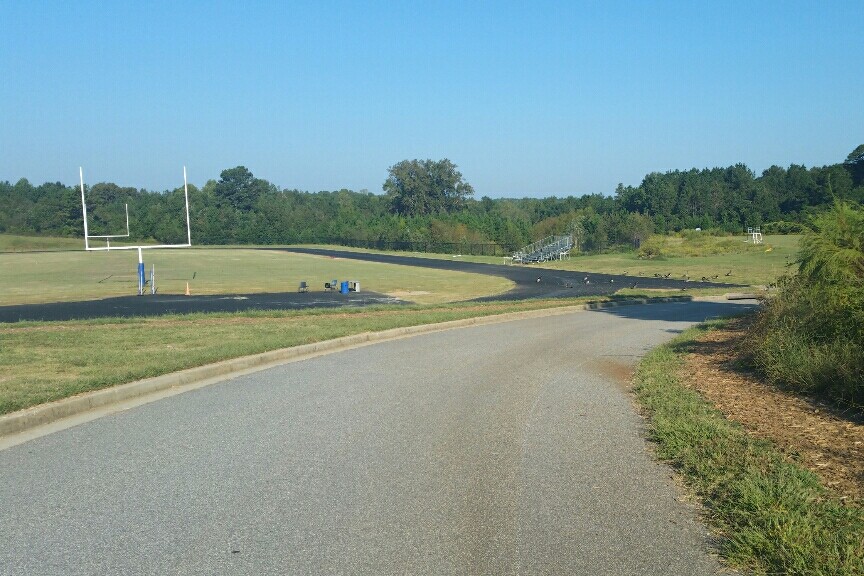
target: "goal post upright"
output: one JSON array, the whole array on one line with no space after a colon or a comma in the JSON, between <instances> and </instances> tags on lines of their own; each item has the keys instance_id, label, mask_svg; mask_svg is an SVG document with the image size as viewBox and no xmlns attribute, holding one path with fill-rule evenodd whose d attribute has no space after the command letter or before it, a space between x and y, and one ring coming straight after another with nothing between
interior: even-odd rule
<instances>
[{"instance_id":1,"label":"goal post upright","mask_svg":"<svg viewBox=\"0 0 864 576\"><path fill-rule=\"evenodd\" d=\"M83 219L84 228L85 250L89 251L89 240L88 225L86 205L84 188L83 173L83 167L79 167L80 186L81 192L82 203ZM127 222L128 225L128 219Z\"/></svg>"},{"instance_id":2,"label":"goal post upright","mask_svg":"<svg viewBox=\"0 0 864 576\"><path fill-rule=\"evenodd\" d=\"M85 250L91 250L89 243L89 239L96 238L101 239L105 239L106 243L106 249L110 249L110 238L126 238L130 237L128 203L124 203L126 227L126 234L120 234L96 235L90 235L88 231L86 204L84 193L83 172L83 168L79 166L79 173L81 185L82 203L82 209L85 233ZM95 250L96 248L91 249Z\"/></svg>"},{"instance_id":3,"label":"goal post upright","mask_svg":"<svg viewBox=\"0 0 864 576\"><path fill-rule=\"evenodd\" d=\"M146 280L145 279L145 271L143 259L142 249L139 245L137 248L138 258L138 291L139 295L143 295L143 292Z\"/></svg>"},{"instance_id":4,"label":"goal post upright","mask_svg":"<svg viewBox=\"0 0 864 576\"><path fill-rule=\"evenodd\" d=\"M191 247L191 231L189 209L187 175L186 168L185 164L183 168L184 182L185 212L186 216L187 230L187 245ZM127 212L127 227L128 225L128 210Z\"/></svg>"}]
</instances>

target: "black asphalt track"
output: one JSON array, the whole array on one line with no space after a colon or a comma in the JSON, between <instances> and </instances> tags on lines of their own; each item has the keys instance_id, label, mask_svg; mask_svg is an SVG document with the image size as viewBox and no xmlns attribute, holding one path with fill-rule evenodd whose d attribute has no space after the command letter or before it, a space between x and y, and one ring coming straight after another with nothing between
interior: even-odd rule
<instances>
[{"instance_id":1,"label":"black asphalt track","mask_svg":"<svg viewBox=\"0 0 864 576\"><path fill-rule=\"evenodd\" d=\"M176 294L114 297L97 300L8 306L0 306L0 322L39 321L61 321L102 317L133 317L206 312L233 312L251 310L292 310L308 308L327 308L405 303L401 300L372 292L342 294L328 291L309 292L303 293L263 293L235 295L203 295L185 296Z\"/></svg>"},{"instance_id":2,"label":"black asphalt track","mask_svg":"<svg viewBox=\"0 0 864 576\"><path fill-rule=\"evenodd\" d=\"M517 300L533 298L554 298L609 295L622 288L677 289L731 287L736 285L705 282L695 282L666 278L603 274L538 268L527 265L497 265L468 262L455 259L439 259L311 248L292 248L283 250L304 254L353 259L398 265L416 266L497 276L506 278L517 284L513 289L504 294L477 299L482 301L503 300Z\"/></svg>"},{"instance_id":3,"label":"black asphalt track","mask_svg":"<svg viewBox=\"0 0 864 576\"><path fill-rule=\"evenodd\" d=\"M381 294L366 291L343 294L310 286L310 291L305 293L296 292L184 296L180 295L154 295L114 297L97 300L4 306L0 306L0 323L27 321L60 321L104 317L132 317L205 312L231 312L251 310L288 310L403 303L404 301ZM480 264L452 259L438 259L310 248L273 249L274 250L314 255L482 274L504 277L514 282L516 287L506 293L477 299L483 301L610 295L624 287L675 289L724 286L729 288L734 285L684 281L671 279L612 275L534 268L529 266Z\"/></svg>"}]
</instances>

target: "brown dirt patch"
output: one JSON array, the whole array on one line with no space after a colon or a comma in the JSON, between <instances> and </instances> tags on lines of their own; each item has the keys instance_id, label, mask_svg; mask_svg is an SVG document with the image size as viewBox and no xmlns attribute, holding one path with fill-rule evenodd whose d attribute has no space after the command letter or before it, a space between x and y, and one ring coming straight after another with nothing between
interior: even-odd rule
<instances>
[{"instance_id":1,"label":"brown dirt patch","mask_svg":"<svg viewBox=\"0 0 864 576\"><path fill-rule=\"evenodd\" d=\"M392 291L385 294L392 297L402 298L421 295L427 295L431 293L427 291L420 291L403 290L399 291Z\"/></svg>"},{"instance_id":2,"label":"brown dirt patch","mask_svg":"<svg viewBox=\"0 0 864 576\"><path fill-rule=\"evenodd\" d=\"M597 361L596 368L624 391L630 391L635 368L633 364L607 359L602 359Z\"/></svg>"},{"instance_id":3,"label":"brown dirt patch","mask_svg":"<svg viewBox=\"0 0 864 576\"><path fill-rule=\"evenodd\" d=\"M801 397L765 384L754 374L741 367L742 351L746 345L747 328L752 319L733 320L726 328L708 332L701 336L686 355L683 380L687 386L698 391L728 418L738 422L753 436L771 440L789 457L817 474L822 480L824 485L846 499L864 503L864 423L857 418L843 415L828 405L811 398Z\"/></svg>"}]
</instances>

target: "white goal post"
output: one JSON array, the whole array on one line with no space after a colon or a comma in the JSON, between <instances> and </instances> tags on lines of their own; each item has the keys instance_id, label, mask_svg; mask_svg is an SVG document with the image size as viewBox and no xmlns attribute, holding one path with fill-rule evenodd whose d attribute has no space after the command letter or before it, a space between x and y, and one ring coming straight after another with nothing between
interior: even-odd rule
<instances>
[{"instance_id":1,"label":"white goal post","mask_svg":"<svg viewBox=\"0 0 864 576\"><path fill-rule=\"evenodd\" d=\"M138 251L138 294L143 296L144 288L146 283L142 250L146 249L169 248L180 248L191 247L191 231L189 211L188 189L186 168L184 165L183 170L185 206L185 213L187 228L187 242L182 244L134 245L110 246L110 238L128 238L130 234L128 204L126 206L126 233L110 235L90 235L88 229L87 206L85 196L85 189L83 175L83 167L79 167L79 172L82 206L85 247L86 251L134 250ZM105 246L90 246L90 239L103 239L107 242ZM155 294L155 282L151 272L151 292Z\"/></svg>"},{"instance_id":2,"label":"white goal post","mask_svg":"<svg viewBox=\"0 0 864 576\"><path fill-rule=\"evenodd\" d=\"M747 232L753 244L763 244L763 238L760 227L748 227Z\"/></svg>"}]
</instances>

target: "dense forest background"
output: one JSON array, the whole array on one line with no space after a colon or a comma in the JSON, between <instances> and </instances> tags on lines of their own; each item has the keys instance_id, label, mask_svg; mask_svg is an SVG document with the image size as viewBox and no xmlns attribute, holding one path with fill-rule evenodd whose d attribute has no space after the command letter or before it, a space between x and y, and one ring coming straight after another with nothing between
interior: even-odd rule
<instances>
[{"instance_id":1,"label":"dense forest background","mask_svg":"<svg viewBox=\"0 0 864 576\"><path fill-rule=\"evenodd\" d=\"M280 188L241 166L223 170L218 180L209 180L202 189L189 185L191 226L194 245L322 243L442 251L463 247L462 252L507 253L550 234L574 233L583 251L597 251L636 244L651 234L696 228L736 234L759 225L763 232L794 232L837 200L864 203L864 143L838 164L809 168L798 165L770 167L758 176L744 164L720 168L648 173L638 187L619 185L612 195L597 194L562 197L510 199L473 198L473 190L449 160L406 160L391 166L381 194L343 190L312 193ZM129 207L131 241L185 242L183 188L159 192L101 183L86 188L90 234L114 234L125 231L124 203ZM80 188L56 182L35 186L24 178L15 183L0 182L0 233L83 237Z\"/></svg>"}]
</instances>

